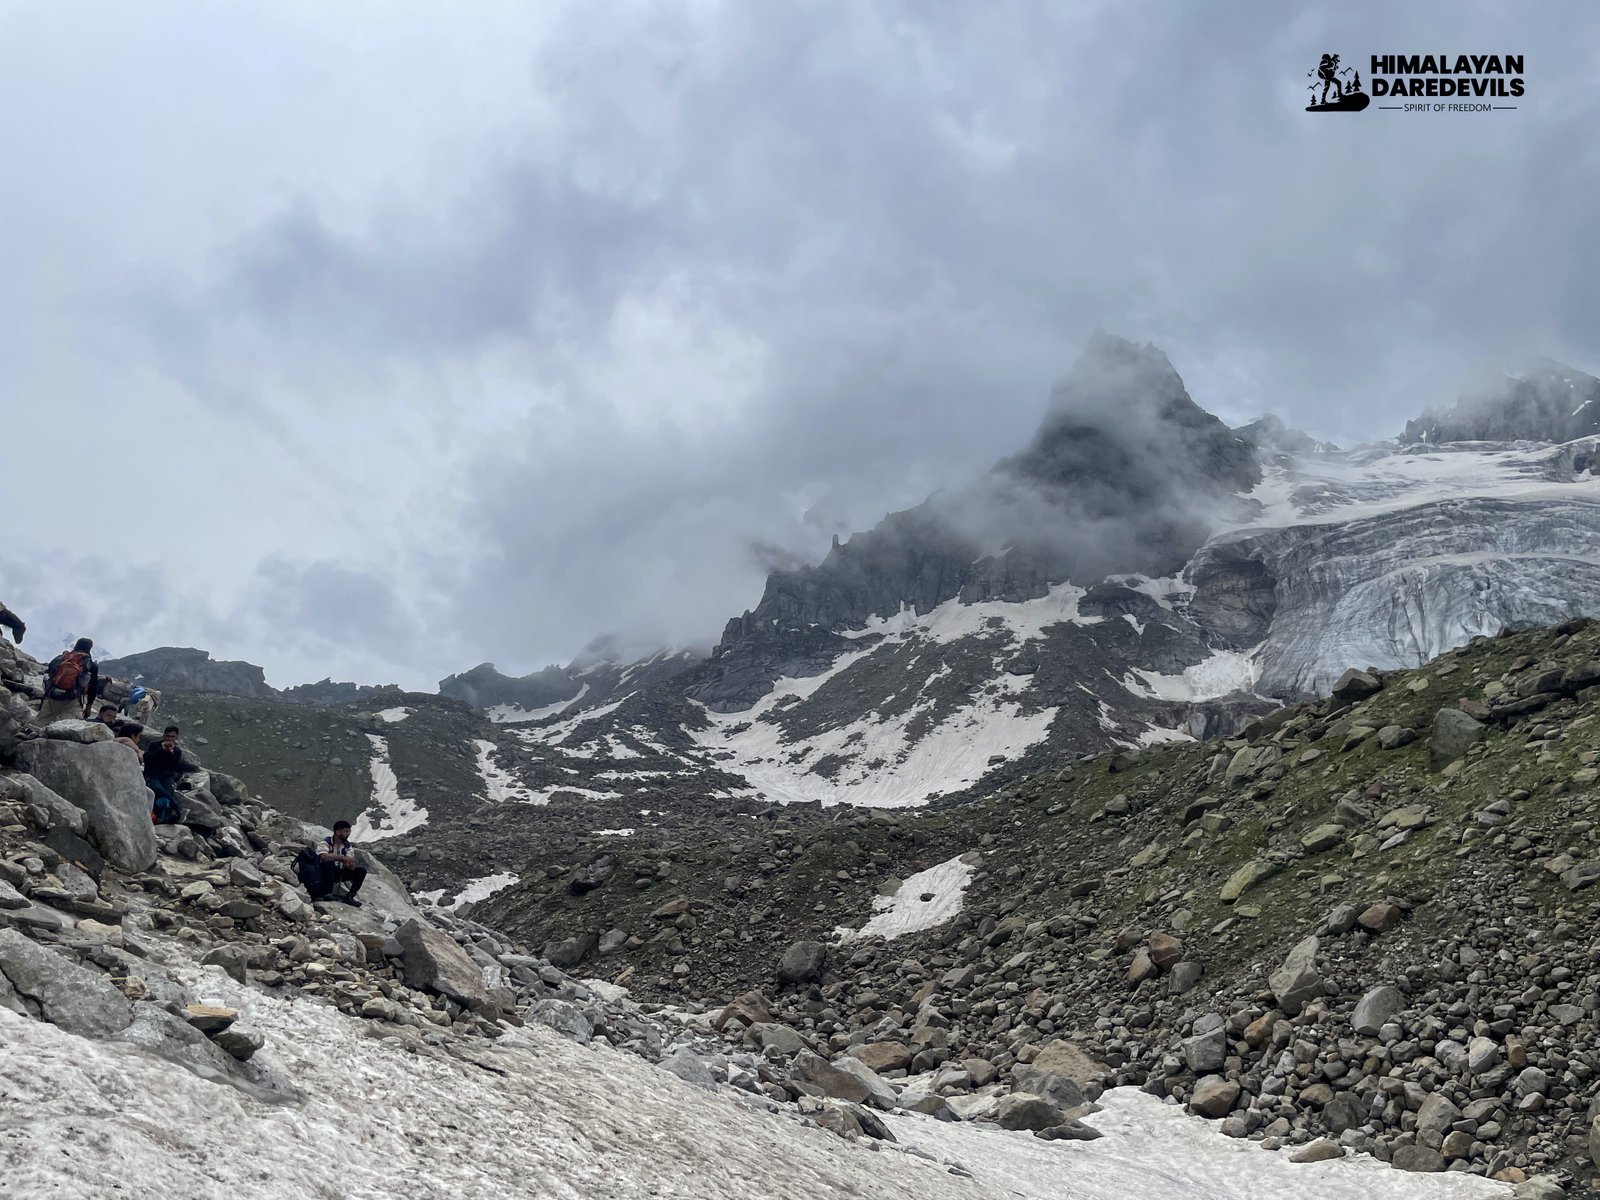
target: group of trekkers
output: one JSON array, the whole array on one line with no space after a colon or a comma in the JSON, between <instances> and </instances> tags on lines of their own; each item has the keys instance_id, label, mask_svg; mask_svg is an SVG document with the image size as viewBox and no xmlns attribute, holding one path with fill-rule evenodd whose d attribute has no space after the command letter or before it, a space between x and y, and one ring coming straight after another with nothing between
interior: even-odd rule
<instances>
[{"instance_id":1,"label":"group of trekkers","mask_svg":"<svg viewBox=\"0 0 1600 1200\"><path fill-rule=\"evenodd\" d=\"M130 714L124 717L123 707L105 700L96 709L95 701L102 698L102 684L91 638L82 637L46 665L44 694L37 715L41 727L63 719L91 719L109 727L115 743L124 746L137 756L146 784L154 798L150 820L157 825L175 824L183 820L184 804L179 788L180 777L200 769L185 758L179 743L181 731L177 725L167 724L158 742L141 747L140 737L159 703L159 693L141 686L132 687L124 703ZM355 897L367 875L350 840L351 822L343 820L334 823L332 834L315 847L304 850L295 865L298 876L314 900L337 899L358 908L362 902ZM21 643L26 625L10 610L0 603L0 626L11 629L15 642Z\"/></svg>"}]
</instances>

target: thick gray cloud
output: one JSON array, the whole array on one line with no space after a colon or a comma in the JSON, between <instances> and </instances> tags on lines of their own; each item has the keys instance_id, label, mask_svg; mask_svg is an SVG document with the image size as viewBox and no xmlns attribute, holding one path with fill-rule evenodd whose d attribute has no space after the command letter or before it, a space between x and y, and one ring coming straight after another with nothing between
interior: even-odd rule
<instances>
[{"instance_id":1,"label":"thick gray cloud","mask_svg":"<svg viewBox=\"0 0 1600 1200\"><path fill-rule=\"evenodd\" d=\"M52 638L86 627L120 651L174 641L260 662L280 685L331 674L420 685L486 657L516 671L569 657L596 635L709 643L726 617L755 603L768 565L817 557L830 539L969 477L1027 442L1057 379L1096 326L1163 346L1201 404L1233 421L1268 412L1337 440L1385 436L1494 362L1540 353L1600 369L1592 199L1599 177L1594 6L1437 3L1293 13L1283 5L996 4L475 6L471 20L441 6L152 3L137 7L38 6L0 11L0 149L17 184L0 194L0 386L9 441L0 594ZM1527 56L1528 94L1516 113L1306 115L1306 74L1327 49L1362 67L1371 52L1514 52ZM89 462L93 487L63 485L58 447Z\"/></svg>"}]
</instances>

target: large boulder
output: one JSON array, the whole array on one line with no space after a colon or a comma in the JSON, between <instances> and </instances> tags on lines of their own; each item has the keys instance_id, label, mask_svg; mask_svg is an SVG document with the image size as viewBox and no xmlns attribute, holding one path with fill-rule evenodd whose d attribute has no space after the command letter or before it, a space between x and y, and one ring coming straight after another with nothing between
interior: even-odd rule
<instances>
[{"instance_id":1,"label":"large boulder","mask_svg":"<svg viewBox=\"0 0 1600 1200\"><path fill-rule=\"evenodd\" d=\"M1226 1116L1237 1100L1241 1089L1238 1083L1217 1075L1210 1075L1198 1080L1189 1102L1190 1109L1201 1116L1214 1119Z\"/></svg>"},{"instance_id":2,"label":"large boulder","mask_svg":"<svg viewBox=\"0 0 1600 1200\"><path fill-rule=\"evenodd\" d=\"M210 789L209 785L210 779L209 774L203 774L200 779L192 781L190 786L180 794L182 809L180 823L203 833L215 832L232 823L224 814L222 807Z\"/></svg>"},{"instance_id":3,"label":"large boulder","mask_svg":"<svg viewBox=\"0 0 1600 1200\"><path fill-rule=\"evenodd\" d=\"M114 740L114 735L110 727L101 722L68 718L52 722L43 728L43 735L47 738L89 744Z\"/></svg>"},{"instance_id":4,"label":"large boulder","mask_svg":"<svg viewBox=\"0 0 1600 1200\"><path fill-rule=\"evenodd\" d=\"M1334 698L1348 705L1382 690L1383 684L1377 677L1368 672L1353 668L1346 671L1335 683L1331 693Z\"/></svg>"},{"instance_id":5,"label":"large boulder","mask_svg":"<svg viewBox=\"0 0 1600 1200\"><path fill-rule=\"evenodd\" d=\"M0 798L14 799L37 806L48 814L51 829L64 829L81 838L88 832L88 816L81 808L67 800L29 774L19 773L0 776Z\"/></svg>"},{"instance_id":6,"label":"large boulder","mask_svg":"<svg viewBox=\"0 0 1600 1200\"><path fill-rule=\"evenodd\" d=\"M157 841L150 817L151 801L135 756L126 747L110 742L87 744L58 740L38 739L21 744L15 753L19 767L86 814L89 837L107 861L128 872L147 871L156 861Z\"/></svg>"},{"instance_id":7,"label":"large boulder","mask_svg":"<svg viewBox=\"0 0 1600 1200\"><path fill-rule=\"evenodd\" d=\"M1354 1092L1344 1091L1336 1094L1323 1110L1323 1118L1331 1133L1338 1134L1352 1128L1358 1128L1366 1123L1368 1119L1367 1107Z\"/></svg>"},{"instance_id":8,"label":"large boulder","mask_svg":"<svg viewBox=\"0 0 1600 1200\"><path fill-rule=\"evenodd\" d=\"M850 1056L837 1059L833 1065L846 1072L862 1080L868 1088L868 1093L865 1103L888 1112L897 1105L897 1094L887 1081L882 1078L871 1068L857 1058Z\"/></svg>"},{"instance_id":9,"label":"large boulder","mask_svg":"<svg viewBox=\"0 0 1600 1200\"><path fill-rule=\"evenodd\" d=\"M848 1053L875 1072L909 1069L913 1056L911 1049L902 1042L889 1040L850 1047Z\"/></svg>"},{"instance_id":10,"label":"large boulder","mask_svg":"<svg viewBox=\"0 0 1600 1200\"><path fill-rule=\"evenodd\" d=\"M1214 1028L1186 1039L1182 1043L1183 1054L1187 1067L1198 1076L1217 1072L1222 1069L1230 1049L1225 1029L1219 1025Z\"/></svg>"},{"instance_id":11,"label":"large boulder","mask_svg":"<svg viewBox=\"0 0 1600 1200\"><path fill-rule=\"evenodd\" d=\"M407 986L439 994L470 1007L483 1005L487 998L482 969L475 965L458 945L441 931L415 918L399 926L394 933L402 948L404 980Z\"/></svg>"},{"instance_id":12,"label":"large boulder","mask_svg":"<svg viewBox=\"0 0 1600 1200\"><path fill-rule=\"evenodd\" d=\"M1012 1081L1015 1090L1044 1098L1063 1109L1071 1109L1083 1104L1088 1099L1079 1083L1065 1073L1041 1069L1036 1065L1016 1066L1012 1072Z\"/></svg>"},{"instance_id":13,"label":"large boulder","mask_svg":"<svg viewBox=\"0 0 1600 1200\"><path fill-rule=\"evenodd\" d=\"M541 953L551 964L559 969L569 970L577 966L591 953L597 948L600 939L598 933L590 930L562 940L547 942L542 946Z\"/></svg>"},{"instance_id":14,"label":"large boulder","mask_svg":"<svg viewBox=\"0 0 1600 1200\"><path fill-rule=\"evenodd\" d=\"M1395 1149L1391 1158L1391 1166L1396 1169L1411 1172L1430 1173L1441 1172L1446 1169L1446 1163L1437 1151L1421 1145L1403 1145Z\"/></svg>"},{"instance_id":15,"label":"large boulder","mask_svg":"<svg viewBox=\"0 0 1600 1200\"><path fill-rule=\"evenodd\" d=\"M1351 1017L1352 1030L1359 1036L1375 1036L1383 1026L1404 1007L1404 997L1394 986L1383 985L1369 990L1358 1003Z\"/></svg>"},{"instance_id":16,"label":"large boulder","mask_svg":"<svg viewBox=\"0 0 1600 1200\"><path fill-rule=\"evenodd\" d=\"M1059 1108L1043 1097L1024 1093L1012 1093L1001 1098L996 1115L996 1122L1004 1129L1038 1131L1060 1125L1066 1117Z\"/></svg>"},{"instance_id":17,"label":"large boulder","mask_svg":"<svg viewBox=\"0 0 1600 1200\"><path fill-rule=\"evenodd\" d=\"M778 980L785 984L796 984L809 982L820 979L826 962L827 948L823 943L815 941L802 941L790 945L781 958L777 972Z\"/></svg>"},{"instance_id":18,"label":"large boulder","mask_svg":"<svg viewBox=\"0 0 1600 1200\"><path fill-rule=\"evenodd\" d=\"M803 1050L793 1058L793 1067L799 1078L821 1091L824 1095L852 1103L861 1103L867 1100L872 1093L872 1089L865 1078L841 1067L834 1065L812 1051Z\"/></svg>"},{"instance_id":19,"label":"large boulder","mask_svg":"<svg viewBox=\"0 0 1600 1200\"><path fill-rule=\"evenodd\" d=\"M1089 1055L1070 1039L1058 1038L1042 1045L1030 1065L1039 1071L1066 1076L1082 1089L1109 1086L1115 1076L1112 1069Z\"/></svg>"},{"instance_id":20,"label":"large boulder","mask_svg":"<svg viewBox=\"0 0 1600 1200\"><path fill-rule=\"evenodd\" d=\"M1418 1141L1431 1148L1437 1148L1454 1123L1462 1119L1461 1110L1443 1094L1435 1092L1424 1097L1416 1118L1416 1132Z\"/></svg>"},{"instance_id":21,"label":"large boulder","mask_svg":"<svg viewBox=\"0 0 1600 1200\"><path fill-rule=\"evenodd\" d=\"M1283 964L1269 976L1269 986L1279 1006L1291 1017L1297 1015L1307 1002L1324 995L1324 983L1316 968L1315 960L1319 947L1318 938L1312 936L1304 939L1290 950Z\"/></svg>"},{"instance_id":22,"label":"large boulder","mask_svg":"<svg viewBox=\"0 0 1600 1200\"><path fill-rule=\"evenodd\" d=\"M0 688L0 756L9 756L14 752L25 731L31 728L34 714L33 709L21 696L14 695L8 689ZM4 661L0 659L0 667L4 667Z\"/></svg>"},{"instance_id":23,"label":"large boulder","mask_svg":"<svg viewBox=\"0 0 1600 1200\"><path fill-rule=\"evenodd\" d=\"M0 970L16 993L37 1003L44 1018L69 1032L92 1037L108 1037L127 1028L133 1019L132 1005L102 974L86 969L58 952L41 946L12 929L0 930Z\"/></svg>"},{"instance_id":24,"label":"large boulder","mask_svg":"<svg viewBox=\"0 0 1600 1200\"><path fill-rule=\"evenodd\" d=\"M726 1005L713 1019L712 1024L713 1028L720 1032L730 1020L737 1019L741 1021L748 1027L771 1022L773 1018L766 997L758 990L752 990L737 997Z\"/></svg>"},{"instance_id":25,"label":"large boulder","mask_svg":"<svg viewBox=\"0 0 1600 1200\"><path fill-rule=\"evenodd\" d=\"M1486 731L1485 726L1471 716L1457 708L1442 708L1436 713L1430 745L1430 764L1433 771L1441 770L1464 755L1469 747L1483 737Z\"/></svg>"}]
</instances>

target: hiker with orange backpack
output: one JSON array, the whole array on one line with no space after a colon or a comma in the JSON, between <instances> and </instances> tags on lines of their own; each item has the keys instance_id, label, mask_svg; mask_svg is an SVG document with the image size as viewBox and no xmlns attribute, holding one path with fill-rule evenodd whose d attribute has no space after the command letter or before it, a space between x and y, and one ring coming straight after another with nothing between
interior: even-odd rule
<instances>
[{"instance_id":1,"label":"hiker with orange backpack","mask_svg":"<svg viewBox=\"0 0 1600 1200\"><path fill-rule=\"evenodd\" d=\"M88 719L91 706L99 687L98 668L91 655L93 644L90 638L78 638L73 649L56 656L46 668L44 698L40 705L38 721L42 725L69 718Z\"/></svg>"}]
</instances>

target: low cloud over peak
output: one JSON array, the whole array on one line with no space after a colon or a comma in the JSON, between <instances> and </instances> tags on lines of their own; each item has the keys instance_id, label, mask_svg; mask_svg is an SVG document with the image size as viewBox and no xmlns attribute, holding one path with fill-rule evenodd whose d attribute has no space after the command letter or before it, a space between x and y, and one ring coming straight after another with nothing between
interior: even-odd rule
<instances>
[{"instance_id":1,"label":"low cloud over peak","mask_svg":"<svg viewBox=\"0 0 1600 1200\"><path fill-rule=\"evenodd\" d=\"M0 46L0 143L15 182L0 199L0 394L21 454L7 468L8 513L21 511L0 547L0 595L51 636L86 630L126 651L177 643L263 664L274 685L336 676L420 686L485 659L514 674L573 657L596 635L699 645L758 598L769 568L819 560L832 540L972 478L1029 443L1054 382L1097 326L1161 347L1199 405L1232 425L1270 411L1319 437L1370 438L1455 395L1450 383L1470 363L1538 352L1594 368L1596 276L1587 263L1596 93L1585 51L1600 15L1578 2L1529 13L1443 3L1299 15L1270 4L1149 14L1124 7L676 5L409 13L376 29L357 11L204 7L89 14L61 5L10 14ZM1304 114L1299 91L1319 53L1435 47L1439 41L1525 53L1529 94L1518 112L1448 119ZM91 486L64 485L53 446L83 458Z\"/></svg>"}]
</instances>

